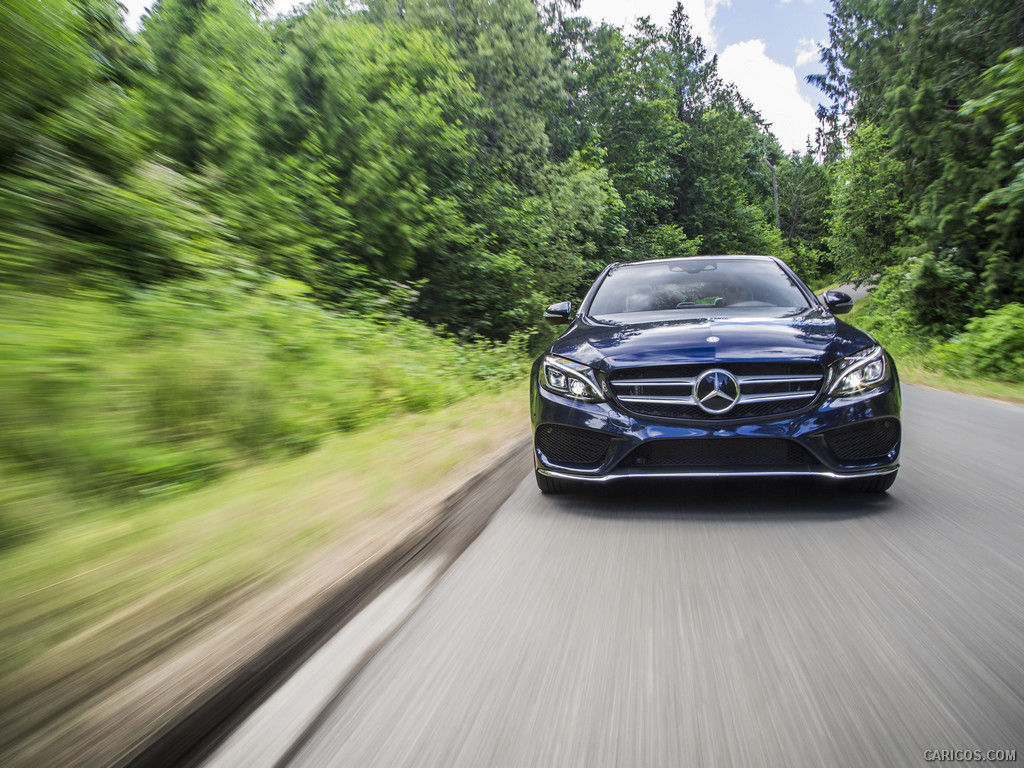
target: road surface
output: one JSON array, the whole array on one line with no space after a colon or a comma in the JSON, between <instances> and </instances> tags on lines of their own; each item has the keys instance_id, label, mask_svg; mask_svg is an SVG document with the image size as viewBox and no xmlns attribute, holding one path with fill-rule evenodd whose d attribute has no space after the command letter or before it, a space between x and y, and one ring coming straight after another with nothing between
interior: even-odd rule
<instances>
[{"instance_id":1,"label":"road surface","mask_svg":"<svg viewBox=\"0 0 1024 768\"><path fill-rule=\"evenodd\" d=\"M852 283L847 283L839 286L836 290L847 293L854 302L867 296L875 287L874 283L866 282L859 285Z\"/></svg>"},{"instance_id":2,"label":"road surface","mask_svg":"<svg viewBox=\"0 0 1024 768\"><path fill-rule=\"evenodd\" d=\"M293 766L921 766L945 750L1013 750L1024 764L1024 408L927 389L905 387L903 470L887 497L847 496L826 485L753 481L679 483L654 489L543 497L528 477L482 533L353 681L336 698L280 763Z\"/></svg>"}]
</instances>

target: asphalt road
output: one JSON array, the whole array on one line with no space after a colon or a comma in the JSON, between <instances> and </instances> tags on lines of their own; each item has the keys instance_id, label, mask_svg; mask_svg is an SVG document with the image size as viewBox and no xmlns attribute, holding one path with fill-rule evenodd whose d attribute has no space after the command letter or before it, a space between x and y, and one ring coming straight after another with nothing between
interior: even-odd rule
<instances>
[{"instance_id":1,"label":"asphalt road","mask_svg":"<svg viewBox=\"0 0 1024 768\"><path fill-rule=\"evenodd\" d=\"M1014 750L1024 764L1024 408L906 386L903 470L888 497L847 496L826 485L768 482L687 482L655 488L558 497L541 496L529 477L415 611L330 707L287 760L293 766L923 766L934 750Z\"/></svg>"},{"instance_id":2,"label":"asphalt road","mask_svg":"<svg viewBox=\"0 0 1024 768\"><path fill-rule=\"evenodd\" d=\"M838 287L837 290L847 293L854 302L868 295L876 286L872 283L863 283L859 285L852 283L846 283Z\"/></svg>"}]
</instances>

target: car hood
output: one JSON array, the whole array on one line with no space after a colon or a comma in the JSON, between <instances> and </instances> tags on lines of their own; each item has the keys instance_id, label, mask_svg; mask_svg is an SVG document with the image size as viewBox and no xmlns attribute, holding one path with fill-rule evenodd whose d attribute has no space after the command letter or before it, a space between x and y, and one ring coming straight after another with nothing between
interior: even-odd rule
<instances>
[{"instance_id":1,"label":"car hood","mask_svg":"<svg viewBox=\"0 0 1024 768\"><path fill-rule=\"evenodd\" d=\"M643 322L636 322L636 314L603 317L599 320L578 317L550 347L550 352L602 370L655 365L782 360L828 364L840 357L860 350L874 343L870 336L840 321L820 308L801 310L759 308L750 314L716 309L700 316L679 316L679 312L643 313Z\"/></svg>"}]
</instances>

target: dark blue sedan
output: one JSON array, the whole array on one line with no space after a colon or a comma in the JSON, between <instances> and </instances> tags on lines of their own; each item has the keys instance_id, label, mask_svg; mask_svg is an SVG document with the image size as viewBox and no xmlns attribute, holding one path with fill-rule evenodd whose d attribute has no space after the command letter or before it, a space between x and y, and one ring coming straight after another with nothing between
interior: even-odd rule
<instances>
[{"instance_id":1,"label":"dark blue sedan","mask_svg":"<svg viewBox=\"0 0 1024 768\"><path fill-rule=\"evenodd\" d=\"M896 479L901 439L899 378L891 357L871 336L835 318L853 306L847 295L827 290L819 300L783 262L767 256L702 256L610 265L600 274L576 313L568 302L549 307L545 319L570 326L532 366L531 398L537 486L544 492L560 492L625 478L807 475L838 479L853 491L884 492Z\"/></svg>"}]
</instances>

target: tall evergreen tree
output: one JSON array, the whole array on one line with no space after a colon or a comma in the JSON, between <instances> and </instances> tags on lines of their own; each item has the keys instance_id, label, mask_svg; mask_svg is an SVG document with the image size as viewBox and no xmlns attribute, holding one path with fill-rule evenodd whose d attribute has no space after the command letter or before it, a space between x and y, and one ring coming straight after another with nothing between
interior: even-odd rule
<instances>
[{"instance_id":1,"label":"tall evergreen tree","mask_svg":"<svg viewBox=\"0 0 1024 768\"><path fill-rule=\"evenodd\" d=\"M880 129L868 123L862 123L852 137L849 154L837 164L834 196L829 223L828 240L833 260L839 265L841 278L860 280L872 277L898 261L896 245L902 240L902 229L906 223L906 213L901 186L902 172L901 162L890 156L890 144Z\"/></svg>"},{"instance_id":2,"label":"tall evergreen tree","mask_svg":"<svg viewBox=\"0 0 1024 768\"><path fill-rule=\"evenodd\" d=\"M1024 98L1024 48L1018 47L1006 52L999 63L983 74L982 84L987 93L979 99L967 102L961 112L965 117L987 122L996 116L1001 127L992 140L984 169L990 181L989 191L979 200L972 212L983 218L990 241L989 252L983 275L986 305L996 305L1024 298Z\"/></svg>"},{"instance_id":3,"label":"tall evergreen tree","mask_svg":"<svg viewBox=\"0 0 1024 768\"><path fill-rule=\"evenodd\" d=\"M765 165L765 159L777 164L782 155L777 143L750 104L741 98L735 87L722 81L717 71L717 59L709 59L702 41L694 35L680 2L672 15L666 37L680 138L674 159L673 206L670 221L682 227L691 236L700 237L702 251L709 253L763 253L782 255L783 248L781 234L775 225L770 171Z\"/></svg>"},{"instance_id":4,"label":"tall evergreen tree","mask_svg":"<svg viewBox=\"0 0 1024 768\"><path fill-rule=\"evenodd\" d=\"M1019 3L1009 0L926 2L919 0L895 3L882 0L834 0L830 23L830 45L822 51L826 71L813 79L833 101L824 113L838 140L870 122L879 128L889 143L888 153L900 169L899 186L906 202L907 220L899 243L904 257L927 255L956 269L968 269L981 279L975 299L977 311L995 302L1022 297L1016 276L1021 264L1007 268L1015 242L993 229L982 201L999 185L1002 171L992 166L992 150L1001 126L994 114L983 110L968 114L961 110L968 101L982 99L992 85L982 74L996 64L1003 51L1024 44L1024 30Z\"/></svg>"},{"instance_id":5,"label":"tall evergreen tree","mask_svg":"<svg viewBox=\"0 0 1024 768\"><path fill-rule=\"evenodd\" d=\"M623 202L622 224L631 234L640 235L647 229L660 223L660 216L671 204L669 190L672 178L671 155L676 145L678 128L667 69L667 62L659 31L646 19L641 19L632 35L626 36L616 27L603 25L593 30L585 44L585 55L578 64L582 123L588 130L582 141L600 148L604 163Z\"/></svg>"}]
</instances>

